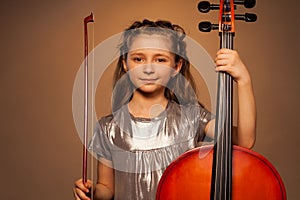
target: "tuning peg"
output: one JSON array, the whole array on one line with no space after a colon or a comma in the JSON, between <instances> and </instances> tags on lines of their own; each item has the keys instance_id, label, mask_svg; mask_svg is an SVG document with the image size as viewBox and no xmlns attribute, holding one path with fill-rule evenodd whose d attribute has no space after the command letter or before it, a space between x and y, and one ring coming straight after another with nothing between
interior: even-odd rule
<instances>
[{"instance_id":1,"label":"tuning peg","mask_svg":"<svg viewBox=\"0 0 300 200\"><path fill-rule=\"evenodd\" d=\"M243 20L247 22L255 22L257 19L257 15L252 13L247 13L243 14L236 14L235 17L236 20Z\"/></svg>"},{"instance_id":2,"label":"tuning peg","mask_svg":"<svg viewBox=\"0 0 300 200\"><path fill-rule=\"evenodd\" d=\"M234 0L234 4L240 4L244 5L245 8L253 8L255 6L256 2L256 0Z\"/></svg>"},{"instance_id":3,"label":"tuning peg","mask_svg":"<svg viewBox=\"0 0 300 200\"><path fill-rule=\"evenodd\" d=\"M216 30L220 27L219 26L218 24L211 24L211 22L205 21L204 22L200 22L198 26L199 30L203 32L210 32L212 30Z\"/></svg>"},{"instance_id":4,"label":"tuning peg","mask_svg":"<svg viewBox=\"0 0 300 200\"><path fill-rule=\"evenodd\" d=\"M198 10L203 13L206 13L210 11L211 10L218 10L220 6L217 4L210 4L210 2L206 1L203 1L199 2L198 6Z\"/></svg>"}]
</instances>

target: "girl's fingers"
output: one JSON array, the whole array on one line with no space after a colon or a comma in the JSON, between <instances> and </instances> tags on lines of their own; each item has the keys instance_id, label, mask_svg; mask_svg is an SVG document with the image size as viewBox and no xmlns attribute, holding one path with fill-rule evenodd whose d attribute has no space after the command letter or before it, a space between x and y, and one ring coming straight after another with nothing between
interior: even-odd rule
<instances>
[{"instance_id":1,"label":"girl's fingers","mask_svg":"<svg viewBox=\"0 0 300 200\"><path fill-rule=\"evenodd\" d=\"M77 193L76 188L73 188L73 192L75 200L80 200L80 199Z\"/></svg>"},{"instance_id":2,"label":"girl's fingers","mask_svg":"<svg viewBox=\"0 0 300 200\"><path fill-rule=\"evenodd\" d=\"M229 74L229 70L228 67L224 66L218 66L214 69L218 72L228 72Z\"/></svg>"},{"instance_id":3,"label":"girl's fingers","mask_svg":"<svg viewBox=\"0 0 300 200\"><path fill-rule=\"evenodd\" d=\"M233 63L230 58L222 59L217 58L215 61L216 67L216 71L223 71L230 72L234 69L231 68L235 67L233 65Z\"/></svg>"},{"instance_id":4,"label":"girl's fingers","mask_svg":"<svg viewBox=\"0 0 300 200\"><path fill-rule=\"evenodd\" d=\"M232 61L237 58L238 55L236 51L228 49L221 49L217 52L216 56L215 61L220 60L230 60Z\"/></svg>"},{"instance_id":5,"label":"girl's fingers","mask_svg":"<svg viewBox=\"0 0 300 200\"><path fill-rule=\"evenodd\" d=\"M81 179L77 180L74 184L74 188L73 190L75 199L81 200L82 199L86 200L90 200L90 198L88 198L86 194L90 192L89 191L92 186L92 182L89 180L84 184L82 180L83 179Z\"/></svg>"},{"instance_id":6,"label":"girl's fingers","mask_svg":"<svg viewBox=\"0 0 300 200\"><path fill-rule=\"evenodd\" d=\"M234 79L236 81L241 83L245 82L249 82L250 76L248 71L246 67L240 58L239 54L235 50L227 49L221 49L217 52L215 60L216 67L216 71L220 71L229 73Z\"/></svg>"},{"instance_id":7,"label":"girl's fingers","mask_svg":"<svg viewBox=\"0 0 300 200\"><path fill-rule=\"evenodd\" d=\"M89 196L88 198L86 194L87 193L85 193L81 190L78 188L74 188L74 196L76 200L90 200Z\"/></svg>"},{"instance_id":8,"label":"girl's fingers","mask_svg":"<svg viewBox=\"0 0 300 200\"><path fill-rule=\"evenodd\" d=\"M92 184L90 180L87 180L86 184L83 183L82 179L80 179L75 182L75 187L80 189L85 192L88 193L90 188L91 188Z\"/></svg>"},{"instance_id":9,"label":"girl's fingers","mask_svg":"<svg viewBox=\"0 0 300 200\"><path fill-rule=\"evenodd\" d=\"M231 64L229 60L222 59L224 60L216 60L215 63L217 67L224 66L229 66L227 67L231 66Z\"/></svg>"},{"instance_id":10,"label":"girl's fingers","mask_svg":"<svg viewBox=\"0 0 300 200\"><path fill-rule=\"evenodd\" d=\"M229 54L237 52L236 51L231 49L223 48L221 50L220 48L217 52L217 55L224 54Z\"/></svg>"},{"instance_id":11,"label":"girl's fingers","mask_svg":"<svg viewBox=\"0 0 300 200\"><path fill-rule=\"evenodd\" d=\"M215 60L216 68L215 70L217 71L226 72L230 74L236 80L238 79L240 72L238 61L237 52L236 54L234 50L226 49L220 49L217 53Z\"/></svg>"},{"instance_id":12,"label":"girl's fingers","mask_svg":"<svg viewBox=\"0 0 300 200\"><path fill-rule=\"evenodd\" d=\"M86 196L86 195L83 191L78 188L74 188L74 194L75 200L90 200L90 198Z\"/></svg>"},{"instance_id":13,"label":"girl's fingers","mask_svg":"<svg viewBox=\"0 0 300 200\"><path fill-rule=\"evenodd\" d=\"M75 188L77 188L85 192L87 192L88 188L85 187L82 181L83 180L79 180L75 182Z\"/></svg>"}]
</instances>

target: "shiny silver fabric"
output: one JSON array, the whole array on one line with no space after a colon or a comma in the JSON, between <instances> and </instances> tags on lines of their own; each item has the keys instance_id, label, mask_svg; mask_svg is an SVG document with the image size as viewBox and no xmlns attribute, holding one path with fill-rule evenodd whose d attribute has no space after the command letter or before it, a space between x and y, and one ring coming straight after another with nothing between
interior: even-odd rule
<instances>
[{"instance_id":1,"label":"shiny silver fabric","mask_svg":"<svg viewBox=\"0 0 300 200\"><path fill-rule=\"evenodd\" d=\"M156 191L160 178L167 166L179 156L187 150L195 147L198 141L204 139L204 129L206 125L211 118L211 114L205 109L200 106L181 106L174 102L169 102L166 110L157 117L152 119L136 118L131 115L128 111L127 105L123 106L120 110L112 115L104 117L97 123L95 133L92 139L90 148L94 151L101 162L111 165L115 170L115 185L114 200L125 199L131 200L138 199L155 199Z\"/></svg>"}]
</instances>

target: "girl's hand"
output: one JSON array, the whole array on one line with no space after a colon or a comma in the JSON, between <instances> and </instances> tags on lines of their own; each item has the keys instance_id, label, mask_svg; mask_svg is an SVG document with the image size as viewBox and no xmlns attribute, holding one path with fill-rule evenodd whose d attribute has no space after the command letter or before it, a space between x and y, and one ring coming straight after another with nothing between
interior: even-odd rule
<instances>
[{"instance_id":1,"label":"girl's hand","mask_svg":"<svg viewBox=\"0 0 300 200\"><path fill-rule=\"evenodd\" d=\"M255 142L256 134L256 108L255 101L251 79L250 75L246 67L235 50L225 49L220 49L217 53L215 61L216 65L216 71L222 71L226 72L232 76L237 83L237 89L238 109L237 127L236 131L233 131L232 138L233 144L248 148L252 148Z\"/></svg>"},{"instance_id":2,"label":"girl's hand","mask_svg":"<svg viewBox=\"0 0 300 200\"><path fill-rule=\"evenodd\" d=\"M75 200L90 200L89 196L88 198L88 192L89 194L92 187L92 183L91 180L87 180L87 182L85 185L82 180L83 179L81 179L77 180L74 184L73 192L74 194Z\"/></svg>"},{"instance_id":3,"label":"girl's hand","mask_svg":"<svg viewBox=\"0 0 300 200\"><path fill-rule=\"evenodd\" d=\"M234 50L228 49L221 49L217 52L215 60L216 66L216 71L223 71L229 73L238 84L246 84L250 82L250 76L248 71L246 67L240 58L238 53Z\"/></svg>"}]
</instances>

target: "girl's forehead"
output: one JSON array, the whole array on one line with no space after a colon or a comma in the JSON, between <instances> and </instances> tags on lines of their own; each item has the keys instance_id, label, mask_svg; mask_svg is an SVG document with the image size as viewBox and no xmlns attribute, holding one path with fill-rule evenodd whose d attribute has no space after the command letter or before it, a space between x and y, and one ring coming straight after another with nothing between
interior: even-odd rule
<instances>
[{"instance_id":1,"label":"girl's forehead","mask_svg":"<svg viewBox=\"0 0 300 200\"><path fill-rule=\"evenodd\" d=\"M143 49L155 49L167 51L172 51L172 41L167 37L163 35L153 34L149 35L145 34L140 34L132 39L129 49L131 51Z\"/></svg>"}]
</instances>

